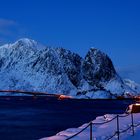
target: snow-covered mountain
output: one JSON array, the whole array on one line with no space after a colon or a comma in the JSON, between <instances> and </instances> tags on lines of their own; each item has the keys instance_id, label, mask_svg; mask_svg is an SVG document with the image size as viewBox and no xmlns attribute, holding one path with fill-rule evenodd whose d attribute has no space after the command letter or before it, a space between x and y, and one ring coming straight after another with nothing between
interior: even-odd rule
<instances>
[{"instance_id":1,"label":"snow-covered mountain","mask_svg":"<svg viewBox=\"0 0 140 140\"><path fill-rule=\"evenodd\" d=\"M125 79L123 80L125 84L131 88L135 93L140 93L140 85L129 79Z\"/></svg>"},{"instance_id":2,"label":"snow-covered mountain","mask_svg":"<svg viewBox=\"0 0 140 140\"><path fill-rule=\"evenodd\" d=\"M12 90L12 89L16 90L17 89L31 91L39 91L51 93L54 93L70 95L79 98L114 98L118 96L127 96L128 93L133 94L138 94L140 90L139 86L127 80L122 80L116 72L112 63L111 59L105 54L98 49L92 48L88 51L84 59L77 54L65 49L61 48L52 48L44 46L36 42L36 41L25 38L26 39L21 39L12 44L7 44L0 47L0 90L8 89ZM133 87L136 85L137 89Z\"/></svg>"}]
</instances>

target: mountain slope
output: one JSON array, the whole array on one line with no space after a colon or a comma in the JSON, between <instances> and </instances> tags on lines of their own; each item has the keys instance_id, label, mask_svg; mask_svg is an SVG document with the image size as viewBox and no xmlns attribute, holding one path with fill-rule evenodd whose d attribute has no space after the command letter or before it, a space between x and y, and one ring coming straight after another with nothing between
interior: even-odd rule
<instances>
[{"instance_id":1,"label":"mountain slope","mask_svg":"<svg viewBox=\"0 0 140 140\"><path fill-rule=\"evenodd\" d=\"M108 56L99 50L94 48L91 48L84 59L77 54L71 52L62 48L52 48L46 47L40 44L33 40L27 39L21 39L12 44L7 44L0 47L0 90L8 89L12 89L16 90L16 89L32 91L42 91L50 93L54 93L70 95L79 98L115 98L118 96L126 96L125 93L137 94L137 90L135 90L129 85L124 82L118 75L115 70L111 60Z\"/></svg>"}]
</instances>

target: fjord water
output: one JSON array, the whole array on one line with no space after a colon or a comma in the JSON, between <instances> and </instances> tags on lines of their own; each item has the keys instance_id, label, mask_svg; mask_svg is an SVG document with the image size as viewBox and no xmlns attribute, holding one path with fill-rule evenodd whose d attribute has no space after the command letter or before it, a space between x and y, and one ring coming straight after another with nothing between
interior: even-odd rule
<instances>
[{"instance_id":1,"label":"fjord water","mask_svg":"<svg viewBox=\"0 0 140 140\"><path fill-rule=\"evenodd\" d=\"M36 140L40 138L49 136L54 135L60 131L73 127L78 127L84 123L86 123L94 119L98 116L103 115L108 113L113 114L122 113L126 110L127 106L133 102L132 100L88 100L84 99L80 100L73 99L63 100L57 100L56 98L40 97L35 98L31 97L0 97L0 140Z\"/></svg>"}]
</instances>

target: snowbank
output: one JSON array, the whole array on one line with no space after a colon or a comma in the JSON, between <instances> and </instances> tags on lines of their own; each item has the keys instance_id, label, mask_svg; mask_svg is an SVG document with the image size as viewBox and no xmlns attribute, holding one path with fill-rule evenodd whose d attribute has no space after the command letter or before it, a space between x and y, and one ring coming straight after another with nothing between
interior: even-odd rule
<instances>
[{"instance_id":1,"label":"snowbank","mask_svg":"<svg viewBox=\"0 0 140 140\"><path fill-rule=\"evenodd\" d=\"M93 125L92 133L93 139L94 140L105 140L107 139L115 133L117 129L117 122L116 124L117 119L115 119L113 120L112 119L117 115L106 114L106 115L98 117L94 120L92 121ZM66 130L60 132L54 136L43 138L39 140L66 140L66 139L80 131L88 125L88 123L83 125L78 128L70 128ZM135 132L135 134L136 135L132 136L132 129L130 129L124 133L120 134L120 140L139 140L140 138L140 126L134 128ZM119 125L120 131L122 131L126 129L131 126L131 115L121 114L120 116L127 116L125 117L119 117ZM78 135L71 139L74 140L89 140L90 138L90 129L88 126L88 128ZM139 124L140 124L140 113L136 113L138 114L133 114L134 121L134 125ZM100 125L98 124L99 125L95 124L94 126L94 123L100 123L108 121L111 120L111 122ZM117 138L117 134L116 136L111 139L114 140Z\"/></svg>"}]
</instances>

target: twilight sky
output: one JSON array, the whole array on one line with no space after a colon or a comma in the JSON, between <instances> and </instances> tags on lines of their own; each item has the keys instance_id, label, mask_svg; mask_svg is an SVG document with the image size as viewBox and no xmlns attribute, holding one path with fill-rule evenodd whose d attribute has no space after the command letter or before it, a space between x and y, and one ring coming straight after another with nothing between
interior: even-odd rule
<instances>
[{"instance_id":1,"label":"twilight sky","mask_svg":"<svg viewBox=\"0 0 140 140\"><path fill-rule=\"evenodd\" d=\"M135 81L140 83L140 78L139 74L140 66L140 6L140 0L0 0L0 45L1 45L7 42L13 42L20 38L27 37L35 40L41 43L49 46L58 47L63 47L80 54L83 58L89 48L92 47L99 48L110 56L115 66L118 70L122 76L130 78Z\"/></svg>"}]
</instances>

